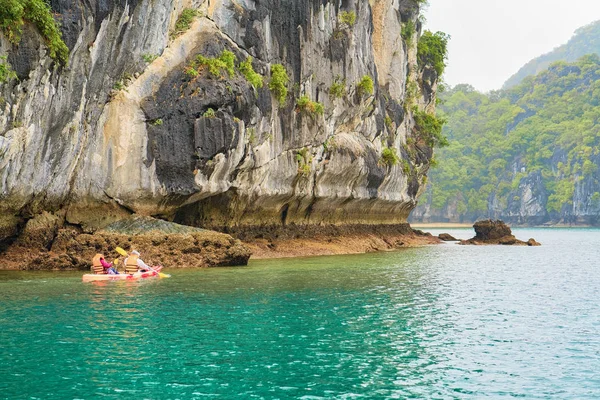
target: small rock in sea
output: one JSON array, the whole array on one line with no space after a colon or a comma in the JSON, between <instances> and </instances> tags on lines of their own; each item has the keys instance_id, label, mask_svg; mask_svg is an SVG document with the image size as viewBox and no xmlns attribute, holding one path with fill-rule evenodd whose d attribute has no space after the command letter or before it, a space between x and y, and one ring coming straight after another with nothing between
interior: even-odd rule
<instances>
[{"instance_id":1,"label":"small rock in sea","mask_svg":"<svg viewBox=\"0 0 600 400\"><path fill-rule=\"evenodd\" d=\"M438 235L438 238L443 241L458 241L456 238L451 235L447 233L442 233Z\"/></svg>"},{"instance_id":2,"label":"small rock in sea","mask_svg":"<svg viewBox=\"0 0 600 400\"><path fill-rule=\"evenodd\" d=\"M490 220L477 221L473 226L475 230L476 236L468 240L460 241L460 245L477 245L488 244L505 245L538 246L541 244L534 240L536 239L531 239L527 242L519 240L513 235L511 229L503 221L497 220L495 221L490 219Z\"/></svg>"}]
</instances>

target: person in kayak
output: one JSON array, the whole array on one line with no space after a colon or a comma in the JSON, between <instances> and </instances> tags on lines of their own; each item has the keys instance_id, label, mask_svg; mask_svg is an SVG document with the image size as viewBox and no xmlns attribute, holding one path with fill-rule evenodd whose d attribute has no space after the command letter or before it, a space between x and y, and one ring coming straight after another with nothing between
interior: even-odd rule
<instances>
[{"instance_id":1,"label":"person in kayak","mask_svg":"<svg viewBox=\"0 0 600 400\"><path fill-rule=\"evenodd\" d=\"M151 271L154 269L149 266L142 260L140 258L140 253L136 250L132 250L129 255L124 261L125 267L125 272L128 274L132 274L139 271L145 272L147 271Z\"/></svg>"},{"instance_id":2,"label":"person in kayak","mask_svg":"<svg viewBox=\"0 0 600 400\"><path fill-rule=\"evenodd\" d=\"M111 263L107 262L102 254L98 253L93 257L92 262L92 271L96 274L118 274L118 273Z\"/></svg>"}]
</instances>

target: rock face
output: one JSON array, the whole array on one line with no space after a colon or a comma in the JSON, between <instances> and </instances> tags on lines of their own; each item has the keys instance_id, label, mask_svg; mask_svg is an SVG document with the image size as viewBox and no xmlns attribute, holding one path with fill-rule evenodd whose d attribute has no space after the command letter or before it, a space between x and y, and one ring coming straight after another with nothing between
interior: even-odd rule
<instances>
[{"instance_id":1,"label":"rock face","mask_svg":"<svg viewBox=\"0 0 600 400\"><path fill-rule=\"evenodd\" d=\"M136 213L205 228L298 224L402 224L416 204L433 151L414 124L413 109L434 111L437 76L433 67L417 65L416 48L420 30L419 3L412 0L384 0L331 2L312 0L229 0L83 1L51 0L51 4L70 52L68 66L60 66L49 57L42 36L28 23L20 45L11 44L0 32L0 53L5 53L19 78L0 85L0 244L6 248L25 230L36 230L33 221L49 212L62 222L91 232ZM189 69L196 56L219 57L224 50L233 52L238 63L252 56L254 70L265 77L265 86L254 88L237 69L231 74L223 69L213 75L206 66L198 66L195 76ZM268 88L270 67L282 63L289 76L288 94L281 103ZM186 7L200 12L186 31L173 34L177 19ZM323 104L324 114L303 111L296 104L301 95ZM366 76L374 80L374 92L361 90L358 83ZM387 164L381 154L387 149L396 153L400 162ZM406 41L400 35L406 25L416 27L416 32ZM36 238L50 248L58 230L52 236ZM357 17L354 23L344 22L341 12Z\"/></svg>"},{"instance_id":2,"label":"rock face","mask_svg":"<svg viewBox=\"0 0 600 400\"><path fill-rule=\"evenodd\" d=\"M462 241L458 244L465 245L480 245L484 244L509 245L518 245L539 246L540 244L533 239L529 239L528 243L516 239L511 230L510 227L500 220L485 220L476 222L473 226L477 235L471 239Z\"/></svg>"},{"instance_id":3,"label":"rock face","mask_svg":"<svg viewBox=\"0 0 600 400\"><path fill-rule=\"evenodd\" d=\"M86 270L90 268L90 261L96 253L102 253L110 260L117 256L116 246L129 250L136 249L142 252L143 259L150 265L161 265L172 268L191 267L205 267L246 265L251 254L249 249L238 240L228 235L208 230L184 226L147 217L135 216L115 223L92 234L85 233L73 226L65 226L58 228L56 224L56 217L45 214L41 217L33 219L28 222L23 234L4 254L0 255L0 261L5 268L38 270L42 269L65 270ZM43 226L56 228L51 243L46 242L48 235L43 234Z\"/></svg>"}]
</instances>

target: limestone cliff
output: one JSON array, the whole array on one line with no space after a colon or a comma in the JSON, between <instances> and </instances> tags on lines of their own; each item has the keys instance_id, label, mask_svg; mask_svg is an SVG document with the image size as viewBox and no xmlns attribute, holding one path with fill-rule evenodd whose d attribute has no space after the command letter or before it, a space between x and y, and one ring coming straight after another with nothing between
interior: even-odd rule
<instances>
[{"instance_id":1,"label":"limestone cliff","mask_svg":"<svg viewBox=\"0 0 600 400\"><path fill-rule=\"evenodd\" d=\"M415 205L433 152L414 125L413 109L434 110L437 76L432 66L417 66L416 49L420 30L419 2L412 0L131 0L50 0L69 52L69 61L64 67L50 58L43 38L33 25L26 23L21 41L16 45L0 32L0 50L19 77L0 84L0 239L15 238L33 216L50 213L62 222L91 231L135 213L192 225L213 228L270 224L382 224L403 223ZM197 56L216 57L230 50L238 61L232 75L224 69L215 75L204 65L193 64ZM288 95L280 102L268 85L274 64L282 64L289 76ZM253 69L264 77L264 86L254 88L236 66L251 55ZM185 8L199 11L188 29L175 32L176 22ZM302 96L323 106L323 114L297 104ZM373 92L358 85L367 76L375 82ZM415 34L403 38L401 33L405 27L416 27ZM396 154L398 159L390 161L386 154Z\"/></svg>"}]
</instances>

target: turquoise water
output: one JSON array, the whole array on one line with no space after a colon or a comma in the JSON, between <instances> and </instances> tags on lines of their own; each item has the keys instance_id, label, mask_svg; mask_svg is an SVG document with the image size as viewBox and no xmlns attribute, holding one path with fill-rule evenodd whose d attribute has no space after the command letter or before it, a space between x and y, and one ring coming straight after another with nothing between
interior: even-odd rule
<instances>
[{"instance_id":1,"label":"turquoise water","mask_svg":"<svg viewBox=\"0 0 600 400\"><path fill-rule=\"evenodd\" d=\"M543 247L465 247L452 244L376 254L251 262L249 267L200 270L170 270L171 279L137 282L81 283L81 273L42 273L0 272L0 398L80 399L103 398L175 399L213 398L272 399L500 398L505 397L575 399L600 398L600 230L574 229L550 229L542 230L514 230L518 238L536 237ZM446 230L462 239L472 236L472 230Z\"/></svg>"}]
</instances>

